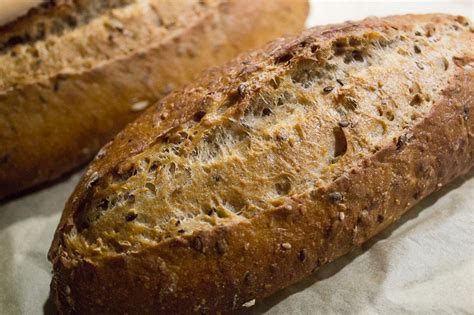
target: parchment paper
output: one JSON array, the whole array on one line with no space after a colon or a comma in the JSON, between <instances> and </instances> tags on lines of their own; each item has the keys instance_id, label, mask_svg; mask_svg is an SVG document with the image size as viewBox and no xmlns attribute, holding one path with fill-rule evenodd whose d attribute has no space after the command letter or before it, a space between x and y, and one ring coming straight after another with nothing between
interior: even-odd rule
<instances>
[{"instance_id":1,"label":"parchment paper","mask_svg":"<svg viewBox=\"0 0 474 315\"><path fill-rule=\"evenodd\" d=\"M474 170L423 201L409 212L398 222L356 251L324 267L314 275L299 283L288 288L242 312L255 314L474 314ZM48 298L51 266L45 257L65 202L80 177L81 171L53 184L17 198L0 203L0 314L54 314L54 307ZM383 15L415 12L445 12L473 17L473 5L472 1L390 2L335 1L331 2L315 1L313 5L308 25L340 22L349 19L359 19L369 15Z\"/></svg>"},{"instance_id":2,"label":"parchment paper","mask_svg":"<svg viewBox=\"0 0 474 315\"><path fill-rule=\"evenodd\" d=\"M47 0L0 0L0 24L6 23L14 19L18 16L24 15L28 10L29 8Z\"/></svg>"}]
</instances>

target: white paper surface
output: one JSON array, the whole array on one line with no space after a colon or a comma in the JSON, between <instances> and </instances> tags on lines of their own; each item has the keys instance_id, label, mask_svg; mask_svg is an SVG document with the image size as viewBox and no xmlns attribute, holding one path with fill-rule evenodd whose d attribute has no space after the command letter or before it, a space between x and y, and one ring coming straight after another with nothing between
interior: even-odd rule
<instances>
[{"instance_id":1,"label":"white paper surface","mask_svg":"<svg viewBox=\"0 0 474 315\"><path fill-rule=\"evenodd\" d=\"M30 8L46 0L0 0L0 25L4 23L8 22L12 20L18 16L25 14Z\"/></svg>"},{"instance_id":2,"label":"white paper surface","mask_svg":"<svg viewBox=\"0 0 474 315\"><path fill-rule=\"evenodd\" d=\"M408 213L398 222L356 251L324 267L314 275L299 283L288 288L242 312L254 314L465 314L474 314L474 170L423 201ZM54 314L54 307L48 299L51 267L46 256L64 204L80 177L80 172L49 186L15 199L0 203L0 314ZM473 1L313 1L308 25L340 22L349 19L359 19L369 15L381 15L426 12L444 12L464 15L473 19Z\"/></svg>"}]
</instances>

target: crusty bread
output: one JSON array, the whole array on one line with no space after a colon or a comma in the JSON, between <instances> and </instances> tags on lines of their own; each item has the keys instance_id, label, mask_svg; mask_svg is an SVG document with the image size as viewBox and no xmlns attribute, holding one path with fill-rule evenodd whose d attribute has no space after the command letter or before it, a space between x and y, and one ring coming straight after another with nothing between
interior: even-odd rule
<instances>
[{"instance_id":1,"label":"crusty bread","mask_svg":"<svg viewBox=\"0 0 474 315\"><path fill-rule=\"evenodd\" d=\"M90 159L104 143L148 106L176 87L188 81L198 72L212 65L223 63L243 50L258 46L278 36L302 30L308 9L307 0L203 0L60 0L50 1L30 11L28 15L0 28L0 198L59 176Z\"/></svg>"},{"instance_id":2,"label":"crusty bread","mask_svg":"<svg viewBox=\"0 0 474 315\"><path fill-rule=\"evenodd\" d=\"M474 93L474 33L469 21L462 17L439 15L407 15L313 28L296 37L274 41L263 49L244 55L225 66L211 70L186 88L171 94L124 130L96 156L66 206L49 255L54 265L52 288L60 312L152 314L203 313L230 312L249 300L262 298L298 280L359 245L399 218L405 211L429 194L470 169L474 163L474 118L472 114Z\"/></svg>"}]
</instances>

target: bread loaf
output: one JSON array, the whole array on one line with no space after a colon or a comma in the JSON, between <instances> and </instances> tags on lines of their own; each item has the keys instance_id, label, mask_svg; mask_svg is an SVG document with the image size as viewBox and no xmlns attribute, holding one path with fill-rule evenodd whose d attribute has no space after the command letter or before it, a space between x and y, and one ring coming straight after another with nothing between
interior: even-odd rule
<instances>
[{"instance_id":1,"label":"bread loaf","mask_svg":"<svg viewBox=\"0 0 474 315\"><path fill-rule=\"evenodd\" d=\"M0 198L57 177L89 160L103 144L147 107L175 88L190 80L198 72L209 66L223 63L243 50L260 45L280 35L299 31L303 29L308 7L307 0L230 0L105 0L61 0L47 2L33 9L25 16L0 28Z\"/></svg>"},{"instance_id":2,"label":"bread loaf","mask_svg":"<svg viewBox=\"0 0 474 315\"><path fill-rule=\"evenodd\" d=\"M208 71L185 89L173 93L151 108L103 148L89 167L65 208L49 256L54 265L52 288L58 308L62 313L99 314L127 313L132 314L227 313L254 299L261 299L315 271L321 266L350 251L395 221L406 211L426 196L467 171L474 165L473 66L474 37L472 25L466 18L444 15L406 15L312 28L296 37L276 40L264 48L242 56L225 66Z\"/></svg>"}]
</instances>

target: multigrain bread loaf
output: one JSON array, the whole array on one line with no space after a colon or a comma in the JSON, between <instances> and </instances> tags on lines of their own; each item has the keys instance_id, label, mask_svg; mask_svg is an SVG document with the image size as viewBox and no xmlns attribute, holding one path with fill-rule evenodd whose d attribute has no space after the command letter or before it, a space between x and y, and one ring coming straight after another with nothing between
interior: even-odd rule
<instances>
[{"instance_id":1,"label":"multigrain bread loaf","mask_svg":"<svg viewBox=\"0 0 474 315\"><path fill-rule=\"evenodd\" d=\"M251 300L265 297L313 272L321 266L350 251L392 223L421 199L470 169L474 163L474 118L472 114L474 93L474 34L470 22L466 18L443 15L407 15L313 28L296 37L277 40L262 49L242 56L225 66L210 70L185 89L173 93L147 111L99 152L68 201L48 256L54 265L52 289L60 313L100 314L125 313L133 314L228 313Z\"/></svg>"},{"instance_id":2,"label":"multigrain bread loaf","mask_svg":"<svg viewBox=\"0 0 474 315\"><path fill-rule=\"evenodd\" d=\"M7 195L55 178L90 159L104 143L148 106L175 88L190 80L198 72L212 65L223 63L243 50L263 44L273 38L302 30L308 8L307 0L200 0L61 0L48 2L31 10L28 15L0 28L0 198Z\"/></svg>"}]
</instances>

